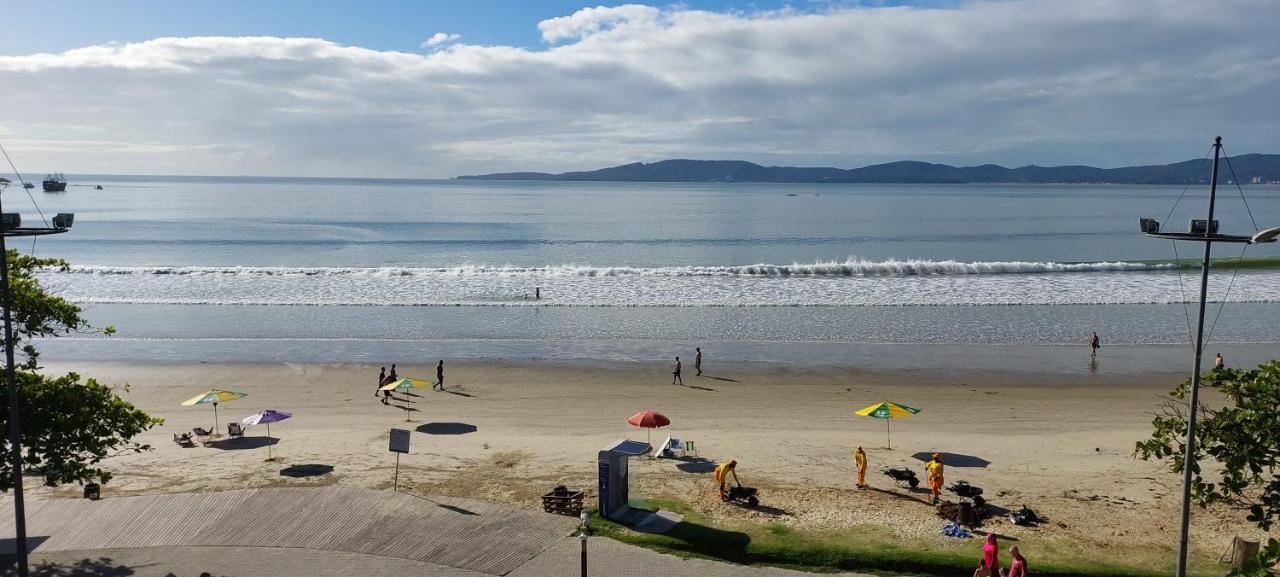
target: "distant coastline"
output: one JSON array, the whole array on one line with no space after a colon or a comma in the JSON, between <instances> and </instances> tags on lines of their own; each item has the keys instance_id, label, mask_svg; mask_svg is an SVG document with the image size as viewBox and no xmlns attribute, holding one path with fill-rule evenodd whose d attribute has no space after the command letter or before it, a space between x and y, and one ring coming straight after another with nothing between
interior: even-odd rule
<instances>
[{"instance_id":1,"label":"distant coastline","mask_svg":"<svg viewBox=\"0 0 1280 577\"><path fill-rule=\"evenodd\" d=\"M915 161L901 161L849 169L826 167L767 167L744 161L696 160L675 159L649 163L634 163L595 170L562 173L514 172L457 176L463 180L550 181L655 182L830 183L901 184L1166 184L1208 183L1207 163L1197 159L1162 165L1134 166L1107 169L1089 166L1062 166L1046 167L1031 165L1012 169L993 164L961 167ZM1232 170L1219 175L1220 183L1261 184L1280 184L1280 154L1247 154L1230 158Z\"/></svg>"}]
</instances>

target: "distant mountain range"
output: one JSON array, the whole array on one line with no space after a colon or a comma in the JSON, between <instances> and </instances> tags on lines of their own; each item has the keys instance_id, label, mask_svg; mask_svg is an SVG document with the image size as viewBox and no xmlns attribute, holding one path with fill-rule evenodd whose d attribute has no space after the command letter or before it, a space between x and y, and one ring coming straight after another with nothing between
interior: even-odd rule
<instances>
[{"instance_id":1,"label":"distant mountain range","mask_svg":"<svg viewBox=\"0 0 1280 577\"><path fill-rule=\"evenodd\" d=\"M901 161L849 169L822 167L767 167L744 161L725 161L676 159L649 163L634 163L596 170L555 174L535 172L517 172L462 176L456 178L478 180L675 182L822 183L1081 183L1152 184L1183 184L1209 181L1209 162L1197 159L1165 165L1138 166L1106 169L1088 166L1067 166L1045 167L1031 165L1013 169L991 164L968 167L959 167L915 161ZM1247 154L1230 158L1230 164L1242 184L1280 183L1280 154ZM1220 169L1219 182L1232 182L1232 173L1224 162Z\"/></svg>"}]
</instances>

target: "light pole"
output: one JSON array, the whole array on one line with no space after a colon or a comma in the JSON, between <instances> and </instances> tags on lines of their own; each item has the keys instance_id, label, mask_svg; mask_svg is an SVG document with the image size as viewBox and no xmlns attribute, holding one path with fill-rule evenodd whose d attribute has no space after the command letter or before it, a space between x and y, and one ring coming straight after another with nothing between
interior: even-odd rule
<instances>
[{"instance_id":1,"label":"light pole","mask_svg":"<svg viewBox=\"0 0 1280 577\"><path fill-rule=\"evenodd\" d=\"M1204 242L1204 248L1200 283L1197 333L1195 343L1194 364L1189 402L1183 469L1183 491L1181 505L1179 553L1176 577L1186 577L1189 546L1189 529L1192 481L1196 440L1196 424L1198 409L1198 392L1201 376L1205 316L1211 251L1213 242L1255 244L1275 241L1280 232L1280 228L1266 229L1251 236L1219 234L1217 223L1214 218L1219 162L1222 147L1220 136L1215 138L1213 149L1214 154L1211 174L1207 216L1205 221L1192 220L1189 232L1160 232L1160 223L1153 219L1140 219L1141 230L1149 236L1174 240Z\"/></svg>"},{"instance_id":2,"label":"light pole","mask_svg":"<svg viewBox=\"0 0 1280 577\"><path fill-rule=\"evenodd\" d=\"M578 539L581 545L581 577L587 577L587 545L588 535L587 535L589 515L588 511L582 511L580 514L581 521L580 532Z\"/></svg>"},{"instance_id":3,"label":"light pole","mask_svg":"<svg viewBox=\"0 0 1280 577\"><path fill-rule=\"evenodd\" d=\"M28 577L28 559L23 491L23 477L20 416L21 396L17 385L12 327L12 297L9 280L6 239L10 237L47 235L67 232L74 220L74 214L59 214L54 218L53 227L37 228L22 228L19 213L2 213L2 201L0 201L0 290L3 294L3 304L6 374L9 402L8 426L15 518L15 549L18 577ZM4 188L0 187L0 198Z\"/></svg>"}]
</instances>

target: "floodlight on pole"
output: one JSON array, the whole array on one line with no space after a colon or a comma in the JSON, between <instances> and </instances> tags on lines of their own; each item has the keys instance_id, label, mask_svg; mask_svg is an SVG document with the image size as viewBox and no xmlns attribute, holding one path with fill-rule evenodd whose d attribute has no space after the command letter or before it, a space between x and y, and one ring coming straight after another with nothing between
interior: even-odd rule
<instances>
[{"instance_id":1,"label":"floodlight on pole","mask_svg":"<svg viewBox=\"0 0 1280 577\"><path fill-rule=\"evenodd\" d=\"M1196 440L1196 425L1198 410L1198 393L1200 385L1208 282L1212 244L1216 242L1254 244L1275 242L1280 235L1280 227L1263 230L1251 235L1233 235L1218 233L1218 221L1214 219L1217 185L1219 173L1219 161L1222 151L1221 136L1214 140L1207 218L1203 220L1195 219L1191 221L1188 232L1164 232L1157 220L1149 218L1140 219L1140 230L1150 237L1174 240L1204 242L1199 297L1198 320L1195 347L1193 372L1189 400L1183 468L1183 490L1181 503L1179 549L1176 577L1186 577L1189 548L1189 531L1191 496Z\"/></svg>"},{"instance_id":2,"label":"floodlight on pole","mask_svg":"<svg viewBox=\"0 0 1280 577\"><path fill-rule=\"evenodd\" d=\"M36 227L22 228L19 213L2 213L2 195L4 187L0 185L0 290L3 294L3 315L5 359L6 363L5 376L9 399L8 430L10 446L10 459L14 504L15 550L18 576L28 577L28 551L23 494L23 466L21 443L21 395L17 385L12 322L12 298L5 240L9 237L38 236L66 233L74 221L74 214L67 213L55 215L53 227Z\"/></svg>"}]
</instances>

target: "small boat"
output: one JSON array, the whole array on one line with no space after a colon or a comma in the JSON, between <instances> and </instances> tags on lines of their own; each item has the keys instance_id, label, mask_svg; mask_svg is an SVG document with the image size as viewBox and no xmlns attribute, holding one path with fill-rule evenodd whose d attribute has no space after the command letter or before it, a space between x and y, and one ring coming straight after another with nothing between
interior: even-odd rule
<instances>
[{"instance_id":1,"label":"small boat","mask_svg":"<svg viewBox=\"0 0 1280 577\"><path fill-rule=\"evenodd\" d=\"M33 189L34 187L34 183L28 182L24 182L22 186L26 189Z\"/></svg>"},{"instance_id":2,"label":"small boat","mask_svg":"<svg viewBox=\"0 0 1280 577\"><path fill-rule=\"evenodd\" d=\"M96 185L95 188L95 190L101 190L104 188L100 185Z\"/></svg>"},{"instance_id":3,"label":"small boat","mask_svg":"<svg viewBox=\"0 0 1280 577\"><path fill-rule=\"evenodd\" d=\"M61 192L66 190L67 183L65 177L60 173L54 173L46 176L45 180L41 183L45 192Z\"/></svg>"}]
</instances>

